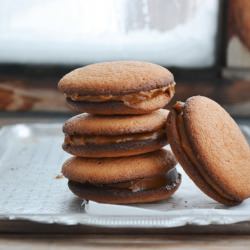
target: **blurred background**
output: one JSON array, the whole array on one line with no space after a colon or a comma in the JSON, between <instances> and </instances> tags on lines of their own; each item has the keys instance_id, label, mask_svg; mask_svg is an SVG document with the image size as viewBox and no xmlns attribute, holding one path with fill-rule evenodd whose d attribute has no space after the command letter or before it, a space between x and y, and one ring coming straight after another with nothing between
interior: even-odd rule
<instances>
[{"instance_id":1,"label":"blurred background","mask_svg":"<svg viewBox=\"0 0 250 250\"><path fill-rule=\"evenodd\" d=\"M66 73L74 68L99 61L122 60L144 60L157 63L168 68L174 73L177 84L175 100L184 100L190 96L199 94L213 98L221 104L235 117L250 117L250 0L144 0L42 0L0 0L0 117L23 117L29 114L37 116L45 113L50 119L71 112L65 104L64 96L57 91L58 80Z\"/></svg>"}]
</instances>

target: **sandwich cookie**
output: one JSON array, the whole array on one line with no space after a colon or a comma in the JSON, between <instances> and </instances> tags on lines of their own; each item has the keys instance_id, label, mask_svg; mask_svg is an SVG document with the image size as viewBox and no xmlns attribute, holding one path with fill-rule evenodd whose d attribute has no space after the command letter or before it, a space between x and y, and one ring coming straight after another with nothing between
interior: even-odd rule
<instances>
[{"instance_id":1,"label":"sandwich cookie","mask_svg":"<svg viewBox=\"0 0 250 250\"><path fill-rule=\"evenodd\" d=\"M97 159L74 157L67 160L62 167L62 172L65 177L69 179L69 188L73 193L82 199L95 201L104 203L125 204L151 202L167 199L176 191L180 184L181 180L181 175L175 170L176 161L173 155L170 151L162 150L136 156L117 158L105 158Z\"/></svg>"},{"instance_id":2,"label":"sandwich cookie","mask_svg":"<svg viewBox=\"0 0 250 250\"><path fill-rule=\"evenodd\" d=\"M250 197L250 149L246 140L237 125L227 112L218 104L208 98L200 96L195 96L188 99L185 103L177 102L174 106L168 117L167 126L167 131L169 142L174 153L180 163L186 172L198 187L206 194L215 200L226 205L235 205Z\"/></svg>"},{"instance_id":3,"label":"sandwich cookie","mask_svg":"<svg viewBox=\"0 0 250 250\"><path fill-rule=\"evenodd\" d=\"M65 139L63 145L63 149L67 152L76 156L100 158L101 157L117 157L135 155L158 150L167 144L167 137L165 131L165 125L169 111L163 109L147 114L135 116L131 115L117 116L96 116L88 114L81 114L73 117L64 123L63 130L65 134Z\"/></svg>"},{"instance_id":4,"label":"sandwich cookie","mask_svg":"<svg viewBox=\"0 0 250 250\"><path fill-rule=\"evenodd\" d=\"M80 113L85 112L93 114L102 114L106 115L117 114L146 114L163 107L173 98L175 84L173 76L168 70L158 65L146 62L132 61L117 61L113 62L98 63L76 69L64 76L60 81L58 85L59 90L65 93L69 106L75 111Z\"/></svg>"},{"instance_id":5,"label":"sandwich cookie","mask_svg":"<svg viewBox=\"0 0 250 250\"><path fill-rule=\"evenodd\" d=\"M234 32L237 34L241 41L246 47L250 52L250 17L249 13L250 7L250 1L248 0L233 0L235 1L230 1L230 9L232 16L232 23L229 25L234 28Z\"/></svg>"}]
</instances>

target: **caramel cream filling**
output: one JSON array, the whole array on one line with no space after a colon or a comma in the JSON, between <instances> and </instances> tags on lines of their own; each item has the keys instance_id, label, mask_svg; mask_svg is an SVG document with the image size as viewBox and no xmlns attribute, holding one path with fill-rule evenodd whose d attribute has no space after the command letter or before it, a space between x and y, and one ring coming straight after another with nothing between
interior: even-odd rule
<instances>
[{"instance_id":1,"label":"caramel cream filling","mask_svg":"<svg viewBox=\"0 0 250 250\"><path fill-rule=\"evenodd\" d=\"M139 134L122 135L116 136L99 136L79 135L71 135L65 134L65 138L64 143L68 145L77 146L79 146L89 144L99 144L97 145L106 144L119 143L131 141L150 140L155 140L161 138L165 136L165 132L164 129L162 129L158 131Z\"/></svg>"},{"instance_id":2,"label":"caramel cream filling","mask_svg":"<svg viewBox=\"0 0 250 250\"><path fill-rule=\"evenodd\" d=\"M183 117L183 109L185 104L182 102L178 102L174 105L173 109L174 108L177 114L176 122L176 126L180 139L181 147L184 154L190 162L195 168L196 169L203 180L216 194L220 196L224 199L226 199L232 202L233 201L237 201L233 197L225 193L216 183L212 183L212 181L207 172L205 177L204 175L201 171L201 165L198 160L195 156L195 154L192 149L188 140L186 133Z\"/></svg>"},{"instance_id":3,"label":"caramel cream filling","mask_svg":"<svg viewBox=\"0 0 250 250\"><path fill-rule=\"evenodd\" d=\"M176 187L176 186L179 182L179 177L176 169L174 168L173 168L164 175L155 176L151 177L147 177L130 181L111 184L101 185L102 186L113 188L130 190L130 191L134 192L138 192L146 190L158 189L159 188L164 187L169 191Z\"/></svg>"},{"instance_id":4,"label":"caramel cream filling","mask_svg":"<svg viewBox=\"0 0 250 250\"><path fill-rule=\"evenodd\" d=\"M159 88L147 91L141 91L137 93L124 95L95 95L97 96L91 95L82 95L76 94L66 95L73 101L82 101L97 102L118 101L122 101L125 105L130 106L131 106L135 105L144 101L150 100L157 97L161 95L164 95L171 99L174 93L175 83L174 81L173 83L166 87Z\"/></svg>"}]
</instances>

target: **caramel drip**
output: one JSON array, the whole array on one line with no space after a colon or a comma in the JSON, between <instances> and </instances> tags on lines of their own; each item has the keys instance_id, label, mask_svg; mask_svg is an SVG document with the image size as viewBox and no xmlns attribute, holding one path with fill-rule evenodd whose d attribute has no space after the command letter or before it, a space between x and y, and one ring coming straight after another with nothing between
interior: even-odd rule
<instances>
[{"instance_id":1,"label":"caramel drip","mask_svg":"<svg viewBox=\"0 0 250 250\"><path fill-rule=\"evenodd\" d=\"M147 190L157 189L163 187L164 187L169 190L173 189L178 183L178 175L177 171L174 167L164 175L155 176L151 177L147 177L135 180L130 181L104 185L107 187L115 188L120 189L127 189L132 191L133 192L137 192Z\"/></svg>"},{"instance_id":2,"label":"caramel drip","mask_svg":"<svg viewBox=\"0 0 250 250\"><path fill-rule=\"evenodd\" d=\"M130 106L135 105L144 101L153 99L161 95L165 95L169 97L170 98L173 96L175 84L173 81L173 83L166 87L151 90L147 91L141 91L137 93L125 95L100 95L96 96L90 95L82 95L76 94L66 95L73 101L80 101L99 102L116 101L120 101L124 102L125 105Z\"/></svg>"}]
</instances>

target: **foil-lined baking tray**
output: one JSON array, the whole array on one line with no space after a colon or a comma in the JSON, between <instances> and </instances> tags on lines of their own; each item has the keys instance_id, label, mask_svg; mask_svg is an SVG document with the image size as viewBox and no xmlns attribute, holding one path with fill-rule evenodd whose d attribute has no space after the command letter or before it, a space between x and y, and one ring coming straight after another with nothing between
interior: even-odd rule
<instances>
[{"instance_id":1,"label":"foil-lined baking tray","mask_svg":"<svg viewBox=\"0 0 250 250\"><path fill-rule=\"evenodd\" d=\"M62 124L19 124L1 128L0 133L0 209L0 231L29 231L28 225L34 224L39 225L48 225L47 230L56 225L68 231L76 226L86 230L95 228L95 232L99 230L114 232L129 229L148 229L152 230L159 229L171 229L187 231L191 228L198 232L208 232L212 227L212 233L217 230L233 231L241 225L245 232L250 232L250 199L235 207L226 207L212 200L203 194L188 178L178 165L178 170L182 173L183 181L178 191L167 201L149 204L122 206L83 201L77 198L68 190L67 181L61 174L61 166L65 159L70 156L61 149L63 138L61 130ZM250 128L247 124L240 126L249 140L250 137ZM33 225L30 230L35 231L37 227Z\"/></svg>"}]
</instances>

